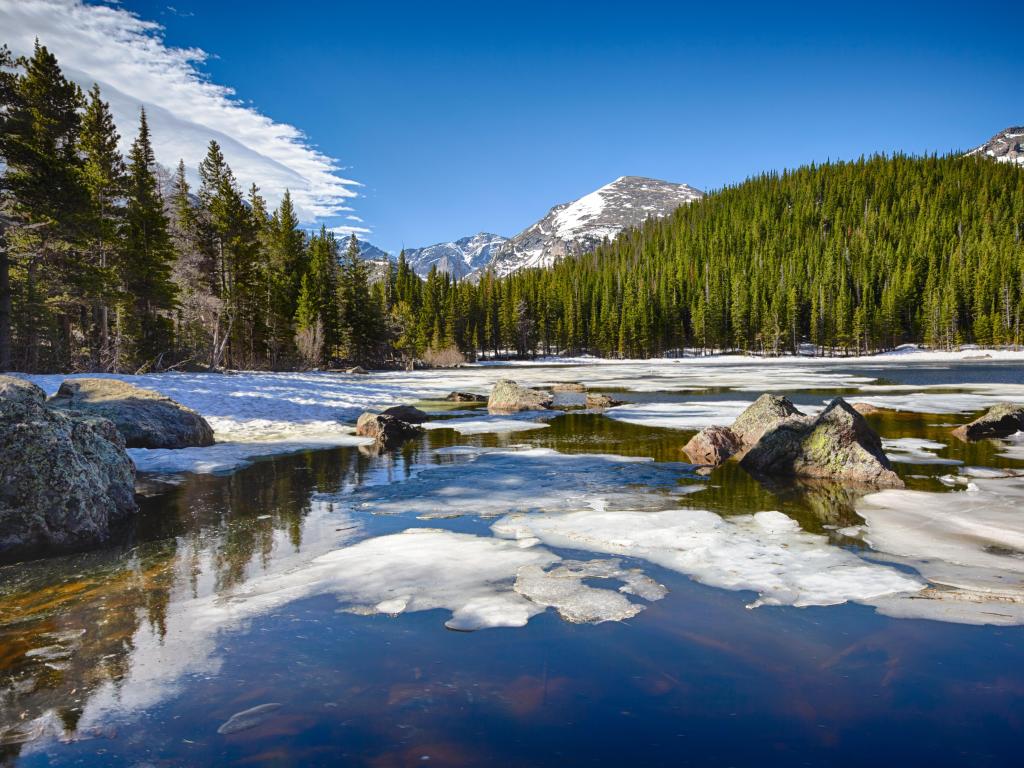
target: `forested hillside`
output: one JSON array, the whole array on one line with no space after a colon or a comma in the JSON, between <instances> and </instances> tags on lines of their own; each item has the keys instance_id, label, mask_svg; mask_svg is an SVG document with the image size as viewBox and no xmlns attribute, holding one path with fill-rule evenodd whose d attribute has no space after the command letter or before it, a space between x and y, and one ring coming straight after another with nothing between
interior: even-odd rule
<instances>
[{"instance_id":1,"label":"forested hillside","mask_svg":"<svg viewBox=\"0 0 1024 768\"><path fill-rule=\"evenodd\" d=\"M304 233L288 196L271 212L255 185L243 194L216 142L211 142L191 191L183 162L170 174L157 164L144 113L127 159L120 156L118 130L97 87L84 94L63 76L55 58L39 44L32 57L16 61L0 50L0 369L133 371L179 366L281 368L349 363L382 364L495 353L574 353L642 357L688 348L780 354L809 343L825 352L870 352L915 340L943 348L965 342L995 345L1024 343L1024 170L983 157L879 157L760 176L682 207L669 217L653 219L589 254L564 259L551 267L457 282L435 269L422 281L403 259L378 269L359 258L359 245L352 237L343 252L328 230Z\"/></svg>"}]
</instances>

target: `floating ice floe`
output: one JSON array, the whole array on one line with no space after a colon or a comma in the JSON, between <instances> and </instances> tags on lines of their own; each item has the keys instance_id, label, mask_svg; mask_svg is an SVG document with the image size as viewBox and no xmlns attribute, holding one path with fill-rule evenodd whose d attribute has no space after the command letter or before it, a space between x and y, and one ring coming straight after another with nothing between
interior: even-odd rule
<instances>
[{"instance_id":1,"label":"floating ice floe","mask_svg":"<svg viewBox=\"0 0 1024 768\"><path fill-rule=\"evenodd\" d=\"M692 474L693 468L687 464L658 462L645 458L595 454L565 454L549 449L534 448L526 450L484 450L469 462L426 469L407 481L390 486L386 495L363 489L337 499L360 510L378 514L413 514L427 519L464 515L499 516L514 512L544 511L551 512L619 507L641 503L652 508L674 506L677 495L703 490L705 481ZM693 479L692 485L679 485L681 478Z\"/></svg>"},{"instance_id":2,"label":"floating ice floe","mask_svg":"<svg viewBox=\"0 0 1024 768\"><path fill-rule=\"evenodd\" d=\"M867 523L862 538L885 558L912 567L936 586L912 602L886 602L878 607L889 615L954 620L976 623L1024 624L1024 496L1024 481L1018 477L991 479L979 477L967 481L964 490L941 493L891 489L868 495L861 500L856 509Z\"/></svg>"},{"instance_id":3,"label":"floating ice floe","mask_svg":"<svg viewBox=\"0 0 1024 768\"><path fill-rule=\"evenodd\" d=\"M916 592L925 586L921 580L890 567L867 562L854 554L829 544L825 536L804 532L796 521L779 512L770 511L726 518L705 510L674 509L657 512L635 511L580 512L558 515L514 515L501 519L491 527L500 537L537 539L546 546L639 558L686 575L703 584L724 589L754 591L760 596L750 605L824 606L850 601L867 602L884 596Z\"/></svg>"},{"instance_id":4,"label":"floating ice floe","mask_svg":"<svg viewBox=\"0 0 1024 768\"><path fill-rule=\"evenodd\" d=\"M973 413L1007 400L1005 388L989 393L959 393L917 392L906 394L874 395L857 395L847 398L851 404L862 403L874 406L878 408L919 413L942 414Z\"/></svg>"},{"instance_id":5,"label":"floating ice floe","mask_svg":"<svg viewBox=\"0 0 1024 768\"><path fill-rule=\"evenodd\" d=\"M944 465L958 465L963 462L955 459L936 456L935 451L947 448L945 444L926 439L905 437L893 439L883 438L882 442L883 448L890 460L895 463Z\"/></svg>"},{"instance_id":6,"label":"floating ice floe","mask_svg":"<svg viewBox=\"0 0 1024 768\"><path fill-rule=\"evenodd\" d=\"M710 401L673 403L669 402L635 403L614 407L606 410L605 415L618 421L644 426L691 430L696 430L715 424L728 425L750 405L751 401Z\"/></svg>"},{"instance_id":7,"label":"floating ice floe","mask_svg":"<svg viewBox=\"0 0 1024 768\"><path fill-rule=\"evenodd\" d=\"M367 539L321 556L298 570L252 581L223 604L230 613L261 613L310 594L334 594L347 612L395 615L410 612L445 609L452 613L445 626L461 630L523 626L532 617L552 606L569 621L594 622L626 619L636 614L643 607L628 600L622 592L584 585L584 578L614 579L623 582L623 590L654 600L664 595L657 585L636 571L621 568L616 561L566 562L548 550L537 546L520 547L513 541L437 529L415 528L398 533Z\"/></svg>"},{"instance_id":8,"label":"floating ice floe","mask_svg":"<svg viewBox=\"0 0 1024 768\"><path fill-rule=\"evenodd\" d=\"M555 413L540 413L528 412L514 417L488 417L490 416L446 419L426 422L421 425L426 429L451 429L462 435L467 435L497 433L510 433L545 428L549 426L543 419L551 419L561 414Z\"/></svg>"}]
</instances>

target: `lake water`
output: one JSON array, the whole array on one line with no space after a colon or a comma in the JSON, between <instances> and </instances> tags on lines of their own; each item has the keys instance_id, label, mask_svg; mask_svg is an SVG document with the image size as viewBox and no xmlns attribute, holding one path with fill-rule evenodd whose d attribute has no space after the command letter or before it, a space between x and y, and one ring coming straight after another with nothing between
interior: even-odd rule
<instances>
[{"instance_id":1,"label":"lake water","mask_svg":"<svg viewBox=\"0 0 1024 768\"><path fill-rule=\"evenodd\" d=\"M1024 538L1013 511L1024 517L1024 476L1024 443L1012 440L963 444L949 430L997 400L1024 400L1024 366L1014 362L832 362L792 375L793 366L746 364L710 367L704 381L602 367L522 366L494 373L532 381L583 380L628 402L620 410L495 420L478 409L425 404L462 431L437 425L395 453L378 454L365 446L330 448L267 458L229 474L141 474L141 515L111 546L88 553L0 567L0 765L527 766L788 766L801 765L1002 766L1019 764L1024 722ZM909 490L863 499L863 492L830 485L760 484L732 462L702 477L679 450L701 423L723 423L764 390L785 391L801 408L819 408L834 394L904 409L871 416ZM463 373L434 374L427 393L464 387Z\"/></svg>"}]
</instances>

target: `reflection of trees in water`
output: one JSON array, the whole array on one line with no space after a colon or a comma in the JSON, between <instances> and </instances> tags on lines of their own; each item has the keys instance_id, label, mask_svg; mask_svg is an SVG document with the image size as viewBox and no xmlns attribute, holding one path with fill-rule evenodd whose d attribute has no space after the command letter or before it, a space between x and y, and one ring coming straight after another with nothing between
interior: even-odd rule
<instances>
[{"instance_id":1,"label":"reflection of trees in water","mask_svg":"<svg viewBox=\"0 0 1024 768\"><path fill-rule=\"evenodd\" d=\"M195 476L161 495L141 499L142 513L124 541L93 553L6 567L1 581L8 583L0 597L0 761L13 761L20 752L20 744L44 734L74 735L88 698L105 683L117 687L129 675L135 636L145 625L162 644L167 632L168 609L172 602L230 590L258 571L271 567L276 552L301 550L305 523L317 494L333 494L363 482L377 461L350 449L307 453L260 463L227 477ZM413 453L383 459L394 468L409 466ZM77 739L98 734L78 733Z\"/></svg>"}]
</instances>

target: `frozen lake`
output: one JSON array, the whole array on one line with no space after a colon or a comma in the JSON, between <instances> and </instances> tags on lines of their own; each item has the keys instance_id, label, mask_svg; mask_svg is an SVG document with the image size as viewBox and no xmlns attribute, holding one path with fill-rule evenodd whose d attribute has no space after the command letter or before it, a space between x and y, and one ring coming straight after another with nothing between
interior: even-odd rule
<instances>
[{"instance_id":1,"label":"frozen lake","mask_svg":"<svg viewBox=\"0 0 1024 768\"><path fill-rule=\"evenodd\" d=\"M1016 758L1024 721L1024 476L1024 439L959 443L949 431L998 401L1024 401L1024 363L1010 355L977 361L956 355L915 354L854 360L575 361L469 367L452 371L372 374L172 374L128 378L161 391L208 416L220 444L204 449L131 452L141 471L142 515L117 543L96 552L0 568L0 754L18 765L411 765L858 765L866 753L903 765L1004 765ZM763 391L785 394L810 413L836 395L889 410L869 417L907 488L867 494L832 484L758 483L733 462L699 476L679 449L697 429L727 423ZM626 402L602 413L579 411L492 417L480 408L435 402L452 390L483 393L504 376L532 386L576 381ZM435 415L422 439L381 455L351 433L361 410L414 401ZM64 377L32 377L51 392Z\"/></svg>"}]
</instances>

